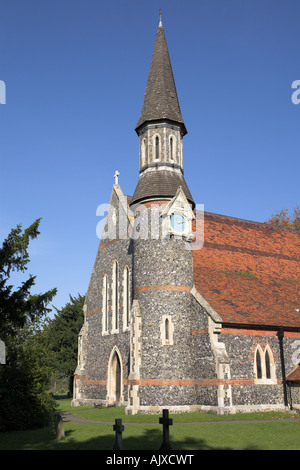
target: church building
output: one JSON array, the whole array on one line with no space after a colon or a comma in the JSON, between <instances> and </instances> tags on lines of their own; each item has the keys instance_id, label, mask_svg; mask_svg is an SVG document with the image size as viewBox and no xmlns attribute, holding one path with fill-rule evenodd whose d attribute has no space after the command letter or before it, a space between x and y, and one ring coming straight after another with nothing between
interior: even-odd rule
<instances>
[{"instance_id":1,"label":"church building","mask_svg":"<svg viewBox=\"0 0 300 470\"><path fill-rule=\"evenodd\" d=\"M170 412L205 411L228 413L257 410L281 410L300 407L300 232L270 225L207 212L194 202L199 195L192 195L184 176L183 153L183 139L187 132L181 112L163 27L160 19L156 36L150 69L141 113L135 129L139 144L139 157L131 165L139 165L139 176L133 196L125 195L119 184L117 171L103 231L84 304L84 323L79 335L78 364L75 372L73 405L92 404L107 406L124 406L127 414L146 413L161 413L162 408L168 408Z\"/></svg>"}]
</instances>

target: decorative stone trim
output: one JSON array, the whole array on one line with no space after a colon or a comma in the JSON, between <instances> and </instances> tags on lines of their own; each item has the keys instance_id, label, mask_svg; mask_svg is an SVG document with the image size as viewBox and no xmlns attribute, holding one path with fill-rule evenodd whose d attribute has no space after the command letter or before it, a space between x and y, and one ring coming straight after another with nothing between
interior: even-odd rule
<instances>
[{"instance_id":1,"label":"decorative stone trim","mask_svg":"<svg viewBox=\"0 0 300 470\"><path fill-rule=\"evenodd\" d=\"M210 338L210 342L212 350L215 356L216 366L216 370L217 376L220 381L218 389L218 405L221 413L223 413L224 407L232 407L232 399L230 367L229 360L224 343L218 342L218 337L221 331L221 323L215 323L210 316L208 318L208 329ZM253 383L253 379L238 379L243 381L240 383Z\"/></svg>"},{"instance_id":2,"label":"decorative stone trim","mask_svg":"<svg viewBox=\"0 0 300 470\"><path fill-rule=\"evenodd\" d=\"M209 304L200 293L196 290L195 286L191 289L191 293L197 301L205 310L212 319L213 321L218 323L222 322L222 318L220 316Z\"/></svg>"}]
</instances>

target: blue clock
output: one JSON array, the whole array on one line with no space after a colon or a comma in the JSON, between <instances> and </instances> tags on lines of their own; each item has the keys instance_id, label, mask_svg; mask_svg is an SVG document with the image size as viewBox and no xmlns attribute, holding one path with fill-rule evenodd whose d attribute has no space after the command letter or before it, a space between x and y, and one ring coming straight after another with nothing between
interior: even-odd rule
<instances>
[{"instance_id":1,"label":"blue clock","mask_svg":"<svg viewBox=\"0 0 300 470\"><path fill-rule=\"evenodd\" d=\"M170 220L171 226L174 231L178 233L183 233L185 229L186 225L186 221L183 215L177 213L173 213L170 218Z\"/></svg>"}]
</instances>

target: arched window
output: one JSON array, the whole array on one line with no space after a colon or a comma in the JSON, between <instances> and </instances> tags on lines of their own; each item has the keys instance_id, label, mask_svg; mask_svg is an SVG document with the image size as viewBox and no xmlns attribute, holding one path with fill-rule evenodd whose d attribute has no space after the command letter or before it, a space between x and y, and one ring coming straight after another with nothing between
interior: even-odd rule
<instances>
[{"instance_id":1,"label":"arched window","mask_svg":"<svg viewBox=\"0 0 300 470\"><path fill-rule=\"evenodd\" d=\"M159 160L159 147L160 143L159 138L157 135L155 138L155 160Z\"/></svg>"},{"instance_id":2,"label":"arched window","mask_svg":"<svg viewBox=\"0 0 300 470\"><path fill-rule=\"evenodd\" d=\"M141 166L143 167L145 165L146 161L146 139L143 139L141 146Z\"/></svg>"},{"instance_id":3,"label":"arched window","mask_svg":"<svg viewBox=\"0 0 300 470\"><path fill-rule=\"evenodd\" d=\"M276 383L276 372L274 360L273 356L272 351L268 343L264 349L264 351L260 345L257 345L255 356L255 375L257 380L261 383Z\"/></svg>"},{"instance_id":4,"label":"arched window","mask_svg":"<svg viewBox=\"0 0 300 470\"><path fill-rule=\"evenodd\" d=\"M118 312L119 308L119 269L117 261L115 261L113 265L113 277L112 275L113 281L113 330L118 330L119 324Z\"/></svg>"},{"instance_id":5,"label":"arched window","mask_svg":"<svg viewBox=\"0 0 300 470\"><path fill-rule=\"evenodd\" d=\"M261 356L261 352L259 348L257 348L256 353L256 377L259 379L263 378L262 377L262 365Z\"/></svg>"},{"instance_id":6,"label":"arched window","mask_svg":"<svg viewBox=\"0 0 300 470\"><path fill-rule=\"evenodd\" d=\"M176 140L174 136L170 136L170 141L169 139L170 147L170 160L176 162Z\"/></svg>"},{"instance_id":7,"label":"arched window","mask_svg":"<svg viewBox=\"0 0 300 470\"><path fill-rule=\"evenodd\" d=\"M179 163L182 167L183 165L183 148L182 137L179 143Z\"/></svg>"},{"instance_id":8,"label":"arched window","mask_svg":"<svg viewBox=\"0 0 300 470\"><path fill-rule=\"evenodd\" d=\"M124 328L128 328L129 327L130 317L130 273L129 268L125 265L124 272L124 277L123 281L124 293L123 299L124 309L123 324Z\"/></svg>"},{"instance_id":9,"label":"arched window","mask_svg":"<svg viewBox=\"0 0 300 470\"><path fill-rule=\"evenodd\" d=\"M169 339L169 320L167 317L165 320L165 340L168 341Z\"/></svg>"},{"instance_id":10,"label":"arched window","mask_svg":"<svg viewBox=\"0 0 300 470\"><path fill-rule=\"evenodd\" d=\"M168 315L164 315L163 314L162 319L160 326L161 336L161 343L163 346L168 345L173 345L173 341L174 325L172 320L172 316Z\"/></svg>"},{"instance_id":11,"label":"arched window","mask_svg":"<svg viewBox=\"0 0 300 470\"><path fill-rule=\"evenodd\" d=\"M269 344L268 343L264 352L265 368L265 378L276 382L276 370L273 353Z\"/></svg>"},{"instance_id":12,"label":"arched window","mask_svg":"<svg viewBox=\"0 0 300 470\"><path fill-rule=\"evenodd\" d=\"M106 274L103 278L102 298L102 306L103 322L102 324L103 328L103 332L106 333L108 332L108 279Z\"/></svg>"},{"instance_id":13,"label":"arched window","mask_svg":"<svg viewBox=\"0 0 300 470\"><path fill-rule=\"evenodd\" d=\"M265 355L265 362L266 374L266 378L269 379L271 378L270 360L270 358L268 350L266 348Z\"/></svg>"}]
</instances>

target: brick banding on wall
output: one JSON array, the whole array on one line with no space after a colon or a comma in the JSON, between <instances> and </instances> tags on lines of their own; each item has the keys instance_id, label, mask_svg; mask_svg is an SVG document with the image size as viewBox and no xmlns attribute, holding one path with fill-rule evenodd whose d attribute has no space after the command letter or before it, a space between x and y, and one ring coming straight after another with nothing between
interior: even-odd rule
<instances>
[{"instance_id":1,"label":"brick banding on wall","mask_svg":"<svg viewBox=\"0 0 300 470\"><path fill-rule=\"evenodd\" d=\"M204 334L208 334L208 328L204 328L206 329L193 330L192 332L192 336L200 335Z\"/></svg>"},{"instance_id":2,"label":"brick banding on wall","mask_svg":"<svg viewBox=\"0 0 300 470\"><path fill-rule=\"evenodd\" d=\"M96 309L89 312L87 312L86 316L88 317L93 315L98 314L102 312L102 308L100 309Z\"/></svg>"},{"instance_id":3,"label":"brick banding on wall","mask_svg":"<svg viewBox=\"0 0 300 470\"><path fill-rule=\"evenodd\" d=\"M278 330L270 330L248 329L242 329L236 328L222 327L222 334L244 335L265 336L271 336L276 337L278 332ZM298 338L300 338L300 332L293 332L285 331L285 337Z\"/></svg>"},{"instance_id":4,"label":"brick banding on wall","mask_svg":"<svg viewBox=\"0 0 300 470\"><path fill-rule=\"evenodd\" d=\"M179 386L202 385L255 385L255 380L250 378L233 378L229 379L142 379L138 380L130 379L124 379L124 385L152 386ZM87 375L76 375L74 380L79 380L84 379L87 385L107 385L107 379L101 380L90 380ZM277 383L278 385L282 383L282 379L277 379Z\"/></svg>"},{"instance_id":5,"label":"brick banding on wall","mask_svg":"<svg viewBox=\"0 0 300 470\"><path fill-rule=\"evenodd\" d=\"M143 286L136 288L134 292L135 294L140 292L149 291L158 291L162 290L177 291L189 292L191 291L191 287L187 286L173 285L149 285L147 286Z\"/></svg>"}]
</instances>

